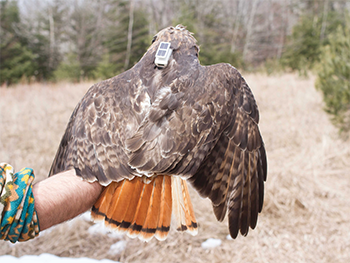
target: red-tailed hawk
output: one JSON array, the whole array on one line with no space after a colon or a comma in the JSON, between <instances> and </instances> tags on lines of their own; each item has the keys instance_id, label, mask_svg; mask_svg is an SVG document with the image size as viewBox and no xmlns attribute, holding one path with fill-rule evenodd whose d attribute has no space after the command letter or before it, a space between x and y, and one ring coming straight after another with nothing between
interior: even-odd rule
<instances>
[{"instance_id":1,"label":"red-tailed hawk","mask_svg":"<svg viewBox=\"0 0 350 263\"><path fill-rule=\"evenodd\" d=\"M258 109L251 90L239 72L230 64L220 64L209 66L201 66L198 57L199 48L194 37L182 25L165 28L155 36L149 49L133 68L117 76L93 85L76 107L70 119L51 168L50 175L74 168L78 175L91 182L98 180L105 188L92 210L92 218L105 220L105 224L127 233L132 237L148 240L154 236L163 241L168 235L172 212L178 220L177 229L197 234L197 224L188 192L186 181L190 182L200 195L211 200L216 218L221 222L228 213L230 235L235 238L239 231L245 236L248 232L249 227L256 228L258 214L262 209L267 168L265 148L258 128L259 116ZM156 55L162 55L160 43L170 43L170 55L167 65L155 64Z\"/></svg>"}]
</instances>

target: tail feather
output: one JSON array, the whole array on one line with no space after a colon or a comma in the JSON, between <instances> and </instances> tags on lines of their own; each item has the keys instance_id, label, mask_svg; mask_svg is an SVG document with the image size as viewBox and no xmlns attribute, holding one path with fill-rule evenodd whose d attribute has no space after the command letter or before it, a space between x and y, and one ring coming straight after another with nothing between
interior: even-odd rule
<instances>
[{"instance_id":1,"label":"tail feather","mask_svg":"<svg viewBox=\"0 0 350 263\"><path fill-rule=\"evenodd\" d=\"M186 181L178 177L172 177L172 181L173 187L172 185L173 204L174 214L177 221L177 231L185 231L195 236L198 232L196 219L195 218L193 209L188 190Z\"/></svg>"},{"instance_id":2,"label":"tail feather","mask_svg":"<svg viewBox=\"0 0 350 263\"><path fill-rule=\"evenodd\" d=\"M187 184L185 180L181 180L182 189L184 202L185 208L186 220L187 230L190 234L195 235L198 233L197 223L195 217L193 208L192 204L188 190Z\"/></svg>"},{"instance_id":3,"label":"tail feather","mask_svg":"<svg viewBox=\"0 0 350 263\"><path fill-rule=\"evenodd\" d=\"M185 231L186 229L185 216L183 211L184 209L185 208L180 205L184 202L181 201L182 197L181 192L181 188L180 181L176 178L172 177L172 190L173 208L173 212L176 222L176 229L179 231Z\"/></svg>"},{"instance_id":4,"label":"tail feather","mask_svg":"<svg viewBox=\"0 0 350 263\"><path fill-rule=\"evenodd\" d=\"M161 199L160 211L159 218L155 235L158 240L164 240L166 239L170 229L171 219L172 209L172 205L171 184L171 177L169 176L163 176L163 181Z\"/></svg>"},{"instance_id":5,"label":"tail feather","mask_svg":"<svg viewBox=\"0 0 350 263\"><path fill-rule=\"evenodd\" d=\"M173 180L173 177L160 175L154 178L151 182L147 183L141 178L135 178L132 180L124 180L120 182L114 182L105 188L99 199L92 208L92 218L96 220L103 220L105 224L115 230L122 232L127 232L128 236L133 237L137 237L142 240L148 241L154 236L159 240L166 240L170 229L172 211L174 211L175 217L179 219L179 230L188 232L194 235L197 233L197 225L187 186L186 181L178 177Z\"/></svg>"},{"instance_id":6,"label":"tail feather","mask_svg":"<svg viewBox=\"0 0 350 263\"><path fill-rule=\"evenodd\" d=\"M132 188L131 181L129 184L125 179L117 189L116 188L115 195L119 198L114 198L110 204L110 205L107 211L107 215L109 215L106 221L107 223L115 225L117 227L119 227L123 220L128 209L129 203L128 201L131 197L132 192L130 190L131 186Z\"/></svg>"},{"instance_id":7,"label":"tail feather","mask_svg":"<svg viewBox=\"0 0 350 263\"><path fill-rule=\"evenodd\" d=\"M120 183L111 183L108 188L107 186L101 194L99 199L98 200L94 205L92 209L92 215L95 220L105 220L105 216L107 213L107 211L114 195L116 190L117 190Z\"/></svg>"},{"instance_id":8,"label":"tail feather","mask_svg":"<svg viewBox=\"0 0 350 263\"><path fill-rule=\"evenodd\" d=\"M141 181L139 180L131 180L135 182L131 182L134 187L135 188L129 190L132 194L131 198L126 202L129 202L128 208L122 221L119 227L119 230L123 232L127 230L131 224L138 207L138 201L141 195L142 189L143 189L143 185Z\"/></svg>"},{"instance_id":9,"label":"tail feather","mask_svg":"<svg viewBox=\"0 0 350 263\"><path fill-rule=\"evenodd\" d=\"M143 187L141 195L137 205L136 211L134 217L128 230L128 236L132 237L133 238L138 237L140 233L143 228L143 225L146 219L151 196L153 187L151 183L149 184L144 184Z\"/></svg>"},{"instance_id":10,"label":"tail feather","mask_svg":"<svg viewBox=\"0 0 350 263\"><path fill-rule=\"evenodd\" d=\"M155 235L157 227L160 211L161 196L163 176L158 176L152 182L153 186L149 204L146 218L144 223L139 237L141 240L148 241Z\"/></svg>"}]
</instances>

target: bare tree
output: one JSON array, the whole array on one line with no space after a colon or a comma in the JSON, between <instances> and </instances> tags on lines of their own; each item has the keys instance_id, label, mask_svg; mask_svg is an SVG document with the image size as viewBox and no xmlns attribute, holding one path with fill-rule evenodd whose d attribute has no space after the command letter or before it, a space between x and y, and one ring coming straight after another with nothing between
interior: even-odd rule
<instances>
[{"instance_id":1,"label":"bare tree","mask_svg":"<svg viewBox=\"0 0 350 263\"><path fill-rule=\"evenodd\" d=\"M126 70L129 66L130 56L132 41L133 26L134 20L134 0L130 0L129 15L128 35L127 40L127 48L125 61L124 66L124 70Z\"/></svg>"},{"instance_id":2,"label":"bare tree","mask_svg":"<svg viewBox=\"0 0 350 263\"><path fill-rule=\"evenodd\" d=\"M323 41L325 36L325 32L327 24L328 8L329 4L329 0L325 0L324 3L323 9L322 24L320 36L320 40Z\"/></svg>"},{"instance_id":3,"label":"bare tree","mask_svg":"<svg viewBox=\"0 0 350 263\"><path fill-rule=\"evenodd\" d=\"M49 6L49 13L48 11L49 19L50 37L50 50L49 63L49 67L51 68L53 67L53 63L54 51L56 46L55 39L55 28L53 14L53 7L51 6Z\"/></svg>"},{"instance_id":4,"label":"bare tree","mask_svg":"<svg viewBox=\"0 0 350 263\"><path fill-rule=\"evenodd\" d=\"M246 40L243 50L243 59L248 61L248 52L249 48L252 43L252 38L254 27L253 29L254 22L254 18L256 14L257 7L259 2L259 0L253 0L252 5L251 11L249 17L249 19L247 27L247 33Z\"/></svg>"}]
</instances>

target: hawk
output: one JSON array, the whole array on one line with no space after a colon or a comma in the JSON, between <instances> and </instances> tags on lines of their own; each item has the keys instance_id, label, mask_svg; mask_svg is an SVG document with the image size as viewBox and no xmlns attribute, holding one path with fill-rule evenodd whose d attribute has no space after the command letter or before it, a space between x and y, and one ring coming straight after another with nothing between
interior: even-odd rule
<instances>
[{"instance_id":1,"label":"hawk","mask_svg":"<svg viewBox=\"0 0 350 263\"><path fill-rule=\"evenodd\" d=\"M208 66L201 66L198 58L199 48L193 35L182 25L165 28L156 34L148 50L134 67L112 78L93 85L78 104L72 114L52 165L50 175L74 168L77 175L90 182L97 181L105 187L98 200L91 209L92 217L97 220L103 220L106 225L135 237L148 241L154 236L159 240L164 240L169 232L172 214L177 221L177 229L195 235L198 227L187 187L187 181L195 188L202 197L207 197L211 200L215 216L221 222L228 213L229 233L235 239L239 231L245 236L250 228L255 229L258 213L262 210L267 167L265 148L258 126L259 118L258 108L252 92L239 72L229 64L219 64ZM170 52L164 65L155 62L157 53L164 42L169 44Z\"/></svg>"}]
</instances>

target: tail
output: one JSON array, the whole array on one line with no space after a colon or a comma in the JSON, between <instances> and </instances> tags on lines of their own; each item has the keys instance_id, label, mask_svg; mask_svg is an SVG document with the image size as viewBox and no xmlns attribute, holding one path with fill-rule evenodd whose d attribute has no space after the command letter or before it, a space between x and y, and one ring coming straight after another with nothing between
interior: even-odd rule
<instances>
[{"instance_id":1,"label":"tail","mask_svg":"<svg viewBox=\"0 0 350 263\"><path fill-rule=\"evenodd\" d=\"M172 210L178 222L178 231L186 231L194 235L197 233L197 225L187 186L186 181L178 177L173 177L162 175L156 177L149 182L145 182L142 178L136 177L132 180L125 180L118 182L113 182L105 188L98 200L92 208L92 218L96 221L101 220L105 222L105 225L120 232L124 232L131 237L137 237L142 240L148 241L154 236L159 240L166 240L170 229Z\"/></svg>"}]
</instances>

